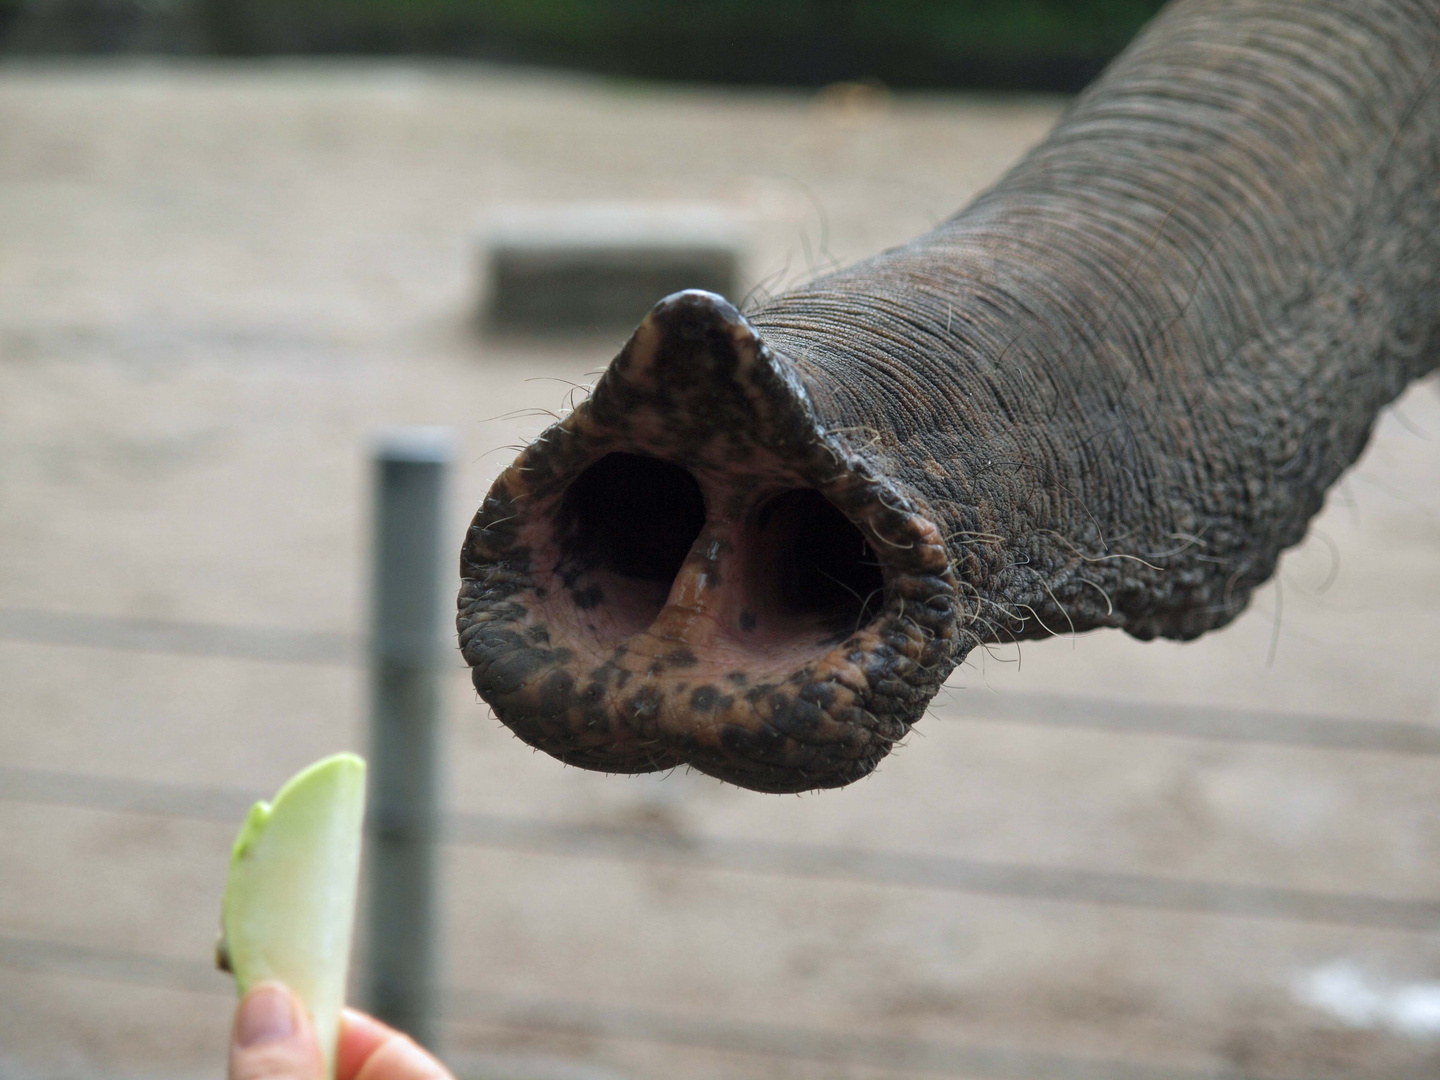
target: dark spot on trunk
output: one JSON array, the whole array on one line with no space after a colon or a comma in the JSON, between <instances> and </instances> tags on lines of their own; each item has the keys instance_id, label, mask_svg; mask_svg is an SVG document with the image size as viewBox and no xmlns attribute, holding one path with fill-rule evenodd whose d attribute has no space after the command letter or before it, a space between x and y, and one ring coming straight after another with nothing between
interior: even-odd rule
<instances>
[{"instance_id":1,"label":"dark spot on trunk","mask_svg":"<svg viewBox=\"0 0 1440 1080\"><path fill-rule=\"evenodd\" d=\"M581 589L571 589L571 595L576 607L582 610L590 610L600 605L604 600L604 592L597 584Z\"/></svg>"},{"instance_id":2,"label":"dark spot on trunk","mask_svg":"<svg viewBox=\"0 0 1440 1080\"><path fill-rule=\"evenodd\" d=\"M698 712L709 712L728 709L733 702L733 698L722 694L713 687L708 685L695 688L690 697L690 707Z\"/></svg>"}]
</instances>

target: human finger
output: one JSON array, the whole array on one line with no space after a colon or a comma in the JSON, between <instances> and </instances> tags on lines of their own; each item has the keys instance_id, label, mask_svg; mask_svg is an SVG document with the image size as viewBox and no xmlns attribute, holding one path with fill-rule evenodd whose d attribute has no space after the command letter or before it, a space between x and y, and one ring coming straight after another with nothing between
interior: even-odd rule
<instances>
[{"instance_id":1,"label":"human finger","mask_svg":"<svg viewBox=\"0 0 1440 1080\"><path fill-rule=\"evenodd\" d=\"M337 1080L453 1080L451 1074L440 1062L407 1036L358 1010L346 1009L342 1016L340 1038L337 1053Z\"/></svg>"},{"instance_id":2,"label":"human finger","mask_svg":"<svg viewBox=\"0 0 1440 1080\"><path fill-rule=\"evenodd\" d=\"M324 1080L323 1056L305 1010L289 990L278 982L262 982L251 989L238 1005L232 1026L228 1071L228 1080Z\"/></svg>"}]
</instances>

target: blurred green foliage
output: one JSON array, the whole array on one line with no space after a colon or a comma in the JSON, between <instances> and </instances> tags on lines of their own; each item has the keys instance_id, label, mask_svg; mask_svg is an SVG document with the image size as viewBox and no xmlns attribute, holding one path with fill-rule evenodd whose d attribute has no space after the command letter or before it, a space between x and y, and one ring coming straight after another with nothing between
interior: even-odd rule
<instances>
[{"instance_id":1,"label":"blurred green foliage","mask_svg":"<svg viewBox=\"0 0 1440 1080\"><path fill-rule=\"evenodd\" d=\"M216 51L238 54L288 52L436 53L555 63L626 75L724 82L814 85L846 79L876 78L896 86L994 86L1073 90L1093 76L1161 6L1160 0L193 0Z\"/></svg>"}]
</instances>

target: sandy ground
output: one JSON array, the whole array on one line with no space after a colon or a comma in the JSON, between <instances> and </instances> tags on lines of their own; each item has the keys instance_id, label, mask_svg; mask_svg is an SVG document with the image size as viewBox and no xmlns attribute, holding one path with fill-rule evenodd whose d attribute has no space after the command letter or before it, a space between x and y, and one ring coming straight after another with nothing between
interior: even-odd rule
<instances>
[{"instance_id":1,"label":"sandy ground","mask_svg":"<svg viewBox=\"0 0 1440 1080\"><path fill-rule=\"evenodd\" d=\"M751 279L775 287L906 238L954 210L1046 131L1063 102L675 90L456 67L259 64L233 67L0 68L0 617L0 879L0 1077L218 1076L229 1002L226 980L205 972L232 823L50 803L19 791L16 779L64 772L83 793L102 778L261 791L323 752L364 745L364 673L357 667L124 650L124 620L147 619L358 634L363 630L367 511L366 439L382 424L444 423L461 439L450 526L455 539L508 452L613 354L617 341L489 341L474 332L474 222L501 203L618 199L706 200L730 207L751 230ZM468 1076L644 1078L995 1077L1428 1077L1440 1069L1440 684L1440 397L1433 382L1412 388L1253 609L1231 628L1192 645L1141 644L1108 632L993 651L965 665L907 746L854 788L801 798L756 796L692 775L619 779L565 769L515 742L476 700L457 664L447 700L446 802L455 809L533 823L614 825L699 851L728 843L740 862L629 859L532 843L446 847L444 1049ZM931 857L928 869L797 876L783 852L769 868L741 865L764 843ZM60 645L28 632L41 612L83 616L84 632ZM1022 882L977 887L976 872L1020 866Z\"/></svg>"}]
</instances>

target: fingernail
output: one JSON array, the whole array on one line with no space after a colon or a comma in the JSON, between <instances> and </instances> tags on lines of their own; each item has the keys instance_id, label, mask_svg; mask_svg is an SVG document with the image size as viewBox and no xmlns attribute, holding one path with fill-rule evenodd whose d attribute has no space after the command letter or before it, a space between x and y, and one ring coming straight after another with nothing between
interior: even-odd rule
<instances>
[{"instance_id":1,"label":"fingernail","mask_svg":"<svg viewBox=\"0 0 1440 1080\"><path fill-rule=\"evenodd\" d=\"M295 1033L296 1027L294 1008L290 996L282 987L272 984L262 984L245 996L241 1003L236 1021L235 1038L237 1045L244 1047L285 1040Z\"/></svg>"}]
</instances>

